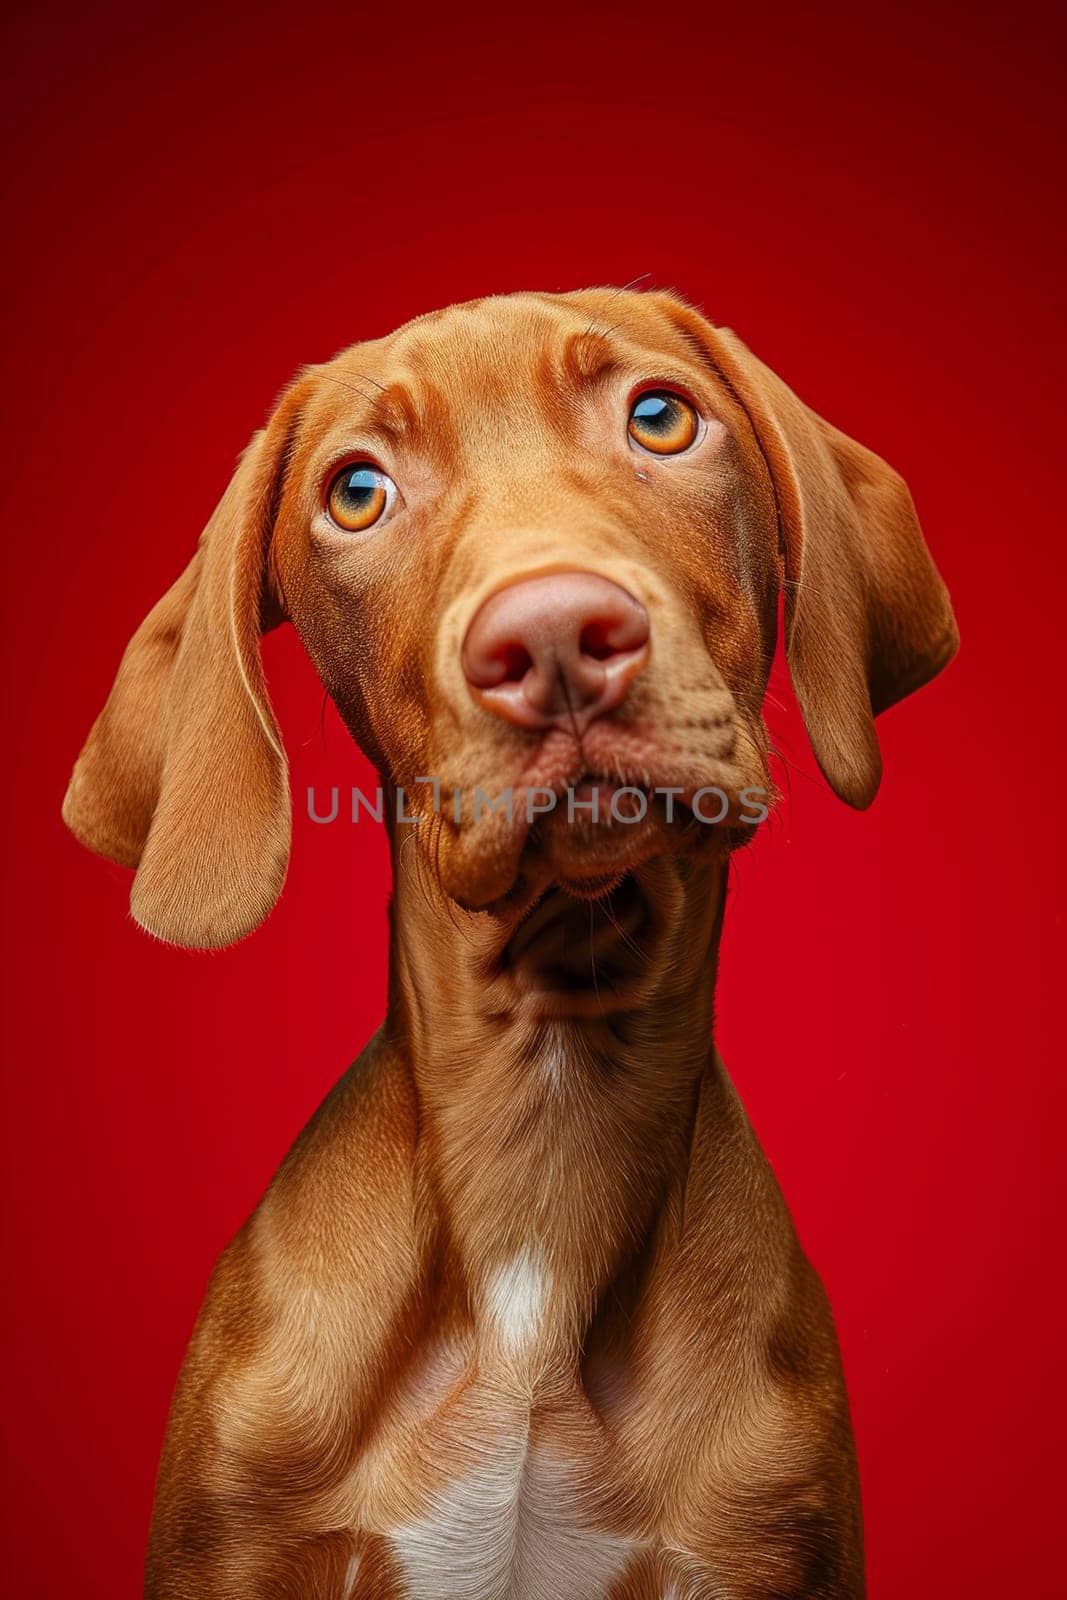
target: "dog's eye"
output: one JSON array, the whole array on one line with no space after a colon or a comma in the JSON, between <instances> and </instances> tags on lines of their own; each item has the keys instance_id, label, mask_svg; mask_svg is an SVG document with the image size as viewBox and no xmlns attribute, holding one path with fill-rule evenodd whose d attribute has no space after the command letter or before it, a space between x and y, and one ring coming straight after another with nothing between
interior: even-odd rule
<instances>
[{"instance_id":1,"label":"dog's eye","mask_svg":"<svg viewBox=\"0 0 1067 1600\"><path fill-rule=\"evenodd\" d=\"M386 474L372 464L363 462L348 465L335 475L330 486L327 503L329 516L336 526L345 531L354 532L364 531L376 523L391 505L396 496L396 486Z\"/></svg>"},{"instance_id":2,"label":"dog's eye","mask_svg":"<svg viewBox=\"0 0 1067 1600\"><path fill-rule=\"evenodd\" d=\"M679 453L689 447L696 439L699 429L699 417L693 406L679 395L665 390L651 390L638 396L631 408L627 430L632 441L644 450L663 455Z\"/></svg>"}]
</instances>

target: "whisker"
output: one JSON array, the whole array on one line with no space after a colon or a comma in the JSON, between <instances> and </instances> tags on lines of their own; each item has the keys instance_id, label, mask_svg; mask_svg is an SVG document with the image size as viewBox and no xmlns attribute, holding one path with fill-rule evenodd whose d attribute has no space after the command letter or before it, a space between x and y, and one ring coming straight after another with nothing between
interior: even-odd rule
<instances>
[{"instance_id":1,"label":"whisker","mask_svg":"<svg viewBox=\"0 0 1067 1600\"><path fill-rule=\"evenodd\" d=\"M589 930L591 971L596 1003L599 1009L603 1009L601 1000L596 963L594 943L594 905L590 903L589 911L590 921Z\"/></svg>"},{"instance_id":2,"label":"whisker","mask_svg":"<svg viewBox=\"0 0 1067 1600\"><path fill-rule=\"evenodd\" d=\"M795 760L775 745L772 745L769 752L770 756L780 761L786 769L787 778L795 774L818 789L824 791L829 787L821 774L816 775L808 771Z\"/></svg>"},{"instance_id":3,"label":"whisker","mask_svg":"<svg viewBox=\"0 0 1067 1600\"><path fill-rule=\"evenodd\" d=\"M368 394L354 385L346 382L335 374L323 371L318 376L337 384L349 392L360 396L369 404L374 405L374 397Z\"/></svg>"},{"instance_id":4,"label":"whisker","mask_svg":"<svg viewBox=\"0 0 1067 1600\"><path fill-rule=\"evenodd\" d=\"M605 901L602 908L607 918L615 930L623 944L631 953L640 958L643 953L635 939L622 928L613 913L607 901Z\"/></svg>"},{"instance_id":5,"label":"whisker","mask_svg":"<svg viewBox=\"0 0 1067 1600\"><path fill-rule=\"evenodd\" d=\"M644 272L637 275L626 283L613 290L604 305L609 306L622 294L634 288L636 284L651 278L651 272ZM607 329L597 327L597 320L594 316L585 332L586 337L597 333L602 337L607 337L622 325L622 320Z\"/></svg>"},{"instance_id":6,"label":"whisker","mask_svg":"<svg viewBox=\"0 0 1067 1600\"><path fill-rule=\"evenodd\" d=\"M370 383L382 393L386 392L387 386L371 376L361 371L356 371L356 375L365 381Z\"/></svg>"}]
</instances>

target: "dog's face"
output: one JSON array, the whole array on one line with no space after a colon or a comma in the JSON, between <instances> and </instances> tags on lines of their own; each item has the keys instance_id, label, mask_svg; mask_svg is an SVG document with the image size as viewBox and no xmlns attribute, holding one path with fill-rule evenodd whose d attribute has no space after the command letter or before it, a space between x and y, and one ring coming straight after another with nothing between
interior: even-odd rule
<instances>
[{"instance_id":1,"label":"dog's face","mask_svg":"<svg viewBox=\"0 0 1067 1600\"><path fill-rule=\"evenodd\" d=\"M592 886L679 839L695 845L715 827L693 823L692 797L710 785L731 796L735 821L745 786L766 787L760 705L772 651L781 566L772 488L751 428L664 300L577 294L557 297L526 295L457 307L351 351L308 379L274 536L278 594L351 731L424 821L416 834L449 894L470 908L495 903L532 875ZM714 817L723 805L708 796L697 811Z\"/></svg>"},{"instance_id":2,"label":"dog's face","mask_svg":"<svg viewBox=\"0 0 1067 1600\"><path fill-rule=\"evenodd\" d=\"M783 586L792 672L818 759L835 789L855 805L869 801L879 780L872 715L938 671L956 644L951 614L901 482L876 458L819 421L735 340L671 296L601 290L565 295L522 294L459 305L350 350L298 378L244 458L189 570L142 627L74 776L66 814L76 832L104 853L141 866L133 903L140 921L180 943L224 943L248 930L272 904L284 871L288 819L284 766L258 663L257 632L285 618L294 624L346 723L391 784L402 785L417 844L446 893L467 908L491 908L553 880L588 896L653 854L723 849L746 834L746 792L770 793L761 710Z\"/></svg>"}]
</instances>

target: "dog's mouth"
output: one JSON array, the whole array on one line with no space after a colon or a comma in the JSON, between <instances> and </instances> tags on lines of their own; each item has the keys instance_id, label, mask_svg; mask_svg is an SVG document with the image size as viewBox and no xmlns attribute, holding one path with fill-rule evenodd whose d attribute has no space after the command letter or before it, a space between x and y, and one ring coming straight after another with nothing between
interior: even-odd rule
<instances>
[{"instance_id":1,"label":"dog's mouth","mask_svg":"<svg viewBox=\"0 0 1067 1600\"><path fill-rule=\"evenodd\" d=\"M669 795L588 774L568 792L570 803L558 805L550 815L537 819L528 831L521 850L522 875L539 886L550 880L578 899L598 900L625 877L660 855L707 854L732 848L739 840L731 815L698 817L680 788ZM594 794L599 802L595 816L582 808L592 806Z\"/></svg>"},{"instance_id":2,"label":"dog's mouth","mask_svg":"<svg viewBox=\"0 0 1067 1600\"><path fill-rule=\"evenodd\" d=\"M539 1013L556 1016L602 1014L632 1003L647 968L649 953L654 943L657 916L655 902L636 871L565 878L541 892L516 927L502 953L501 970Z\"/></svg>"},{"instance_id":3,"label":"dog's mouth","mask_svg":"<svg viewBox=\"0 0 1067 1600\"><path fill-rule=\"evenodd\" d=\"M579 743L556 728L532 747L510 783L502 779L475 794L480 804L463 800L428 838L439 886L466 911L484 911L508 920L524 915L532 900L550 885L564 886L573 899L596 900L609 894L623 877L659 857L684 856L699 860L746 844L754 833L748 796L769 796L759 737L743 734L733 722L721 729L715 748L701 752L700 764L674 749L678 738L667 728L661 747L648 736L594 723Z\"/></svg>"}]
</instances>

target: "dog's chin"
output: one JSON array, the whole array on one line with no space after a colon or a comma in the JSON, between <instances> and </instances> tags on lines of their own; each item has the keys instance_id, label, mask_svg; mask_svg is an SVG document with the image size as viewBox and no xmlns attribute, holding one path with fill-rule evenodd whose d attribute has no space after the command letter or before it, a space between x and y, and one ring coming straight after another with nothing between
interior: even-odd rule
<instances>
[{"instance_id":1,"label":"dog's chin","mask_svg":"<svg viewBox=\"0 0 1067 1600\"><path fill-rule=\"evenodd\" d=\"M615 816L592 818L562 807L522 828L453 833L435 863L439 885L462 909L486 915L497 927L498 977L510 988L517 1009L532 1022L601 1018L640 1007L657 980L657 953L667 946L659 936L676 915L689 865L725 858L747 830L698 822L686 806L676 801L668 814L664 802L655 798L640 817L623 820ZM473 852L468 848L475 837L494 847Z\"/></svg>"},{"instance_id":2,"label":"dog's chin","mask_svg":"<svg viewBox=\"0 0 1067 1600\"><path fill-rule=\"evenodd\" d=\"M654 857L675 852L681 845L686 823L681 818L669 823L658 800L652 802L642 816L623 820L613 817L595 820L577 813L571 818L562 809L539 821L531 831L523 853L528 865L536 864L540 876L586 898L597 893L597 884L609 886L615 881Z\"/></svg>"}]
</instances>

